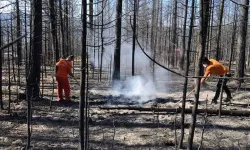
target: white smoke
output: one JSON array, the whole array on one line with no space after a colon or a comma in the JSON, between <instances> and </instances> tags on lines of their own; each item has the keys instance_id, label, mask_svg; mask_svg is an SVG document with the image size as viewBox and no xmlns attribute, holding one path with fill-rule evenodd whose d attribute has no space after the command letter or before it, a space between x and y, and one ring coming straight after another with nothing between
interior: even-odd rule
<instances>
[{"instance_id":1,"label":"white smoke","mask_svg":"<svg viewBox=\"0 0 250 150\"><path fill-rule=\"evenodd\" d=\"M135 51L135 76L132 76L132 45L124 42L121 46L121 81L114 81L115 85L110 89L113 96L119 96L121 95L133 99L135 96L139 103L147 101L156 98L156 92L167 92L168 90L167 82L165 82L169 79L168 72L155 64L155 73L153 78L151 60L148 59L138 46ZM104 55L103 64L105 66L109 66L111 58L113 63L113 58L114 48L112 44L111 46L105 47L105 51ZM97 59L91 58L92 62L98 65ZM145 52L151 56L150 51Z\"/></svg>"},{"instance_id":2,"label":"white smoke","mask_svg":"<svg viewBox=\"0 0 250 150\"><path fill-rule=\"evenodd\" d=\"M113 87L112 88L112 92L114 96L118 96L122 95L126 97L131 98L136 97L136 100L139 100L139 103L155 98L156 89L155 85L150 78L148 78L145 76L139 75L141 76L135 76L126 78L126 80L122 81L115 81L115 83Z\"/></svg>"}]
</instances>

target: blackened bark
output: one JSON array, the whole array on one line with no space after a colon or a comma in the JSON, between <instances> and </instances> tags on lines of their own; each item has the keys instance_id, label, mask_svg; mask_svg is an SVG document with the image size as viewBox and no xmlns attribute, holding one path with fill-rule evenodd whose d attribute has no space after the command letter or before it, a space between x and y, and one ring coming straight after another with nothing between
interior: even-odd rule
<instances>
[{"instance_id":1,"label":"blackened bark","mask_svg":"<svg viewBox=\"0 0 250 150\"><path fill-rule=\"evenodd\" d=\"M39 89L40 75L41 69L40 71L41 62L40 62L42 50L42 0L33 0L34 9L33 16L33 32L32 43L31 56L32 56L30 61L31 63L31 68L29 74L28 81L28 85L32 87L30 88L33 88L33 96L39 96Z\"/></svg>"},{"instance_id":2,"label":"blackened bark","mask_svg":"<svg viewBox=\"0 0 250 150\"><path fill-rule=\"evenodd\" d=\"M237 7L235 6L234 20L233 27L232 39L231 44L230 54L229 65L229 71L231 71L231 66L233 58L235 43L235 39L236 35L237 25L236 26L237 22L236 24L237 19L236 15L237 16L236 10L237 12Z\"/></svg>"},{"instance_id":3,"label":"blackened bark","mask_svg":"<svg viewBox=\"0 0 250 150\"><path fill-rule=\"evenodd\" d=\"M42 0L33 0L32 3L33 9L32 16L33 22L32 20L33 26L32 30L33 28L32 34L33 32L32 39L31 44L32 44L31 48L31 52L30 65L29 75L27 79L27 86L26 84L28 105L27 109L28 119L27 117L28 130L27 145L27 149L30 149L30 140L31 132L30 127L32 115L31 114L31 104L30 106L31 97L38 97L40 89L39 90L40 80L40 71L41 73L40 67L41 65L40 58L42 51Z\"/></svg>"},{"instance_id":4,"label":"blackened bark","mask_svg":"<svg viewBox=\"0 0 250 150\"><path fill-rule=\"evenodd\" d=\"M221 58L221 51L220 46L221 42L220 44L221 35L221 31L222 21L224 9L224 1L226 0L222 0L221 3L220 7L219 22L219 27L217 35L216 46L217 46L216 49L216 57L215 55L216 60L220 60Z\"/></svg>"},{"instance_id":5,"label":"blackened bark","mask_svg":"<svg viewBox=\"0 0 250 150\"><path fill-rule=\"evenodd\" d=\"M17 32L17 37L20 37L21 35L21 27L20 23L21 25L20 18L19 4L19 0L16 0L16 9L17 17L16 15L17 23L17 28L16 26L17 30L16 28ZM18 61L18 65L21 65L22 63L22 40L19 40L17 43L17 49Z\"/></svg>"},{"instance_id":6,"label":"blackened bark","mask_svg":"<svg viewBox=\"0 0 250 150\"><path fill-rule=\"evenodd\" d=\"M52 28L51 32L53 37L53 41L54 55L55 62L59 61L59 51L58 44L57 29L57 21L55 9L55 0L49 0L50 6L50 14L51 30Z\"/></svg>"},{"instance_id":7,"label":"blackened bark","mask_svg":"<svg viewBox=\"0 0 250 150\"><path fill-rule=\"evenodd\" d=\"M198 57L199 61L196 67L195 77L196 76L201 76L202 74L202 57L204 56L206 45L207 30L208 26L209 15L209 4L210 0L201 0L200 3L200 22L199 26L200 30L199 37L199 46L198 44L199 51L199 55ZM198 105L199 101L200 83L200 78L198 78L196 79L195 96L195 100L194 105L192 111L192 119L191 124L189 129L188 144L188 150L192 150L193 148L193 141L195 128L196 124L196 120Z\"/></svg>"},{"instance_id":8,"label":"blackened bark","mask_svg":"<svg viewBox=\"0 0 250 150\"><path fill-rule=\"evenodd\" d=\"M181 57L179 62L179 66L180 70L183 70L184 68L184 60L186 48L186 28L187 16L188 4L188 0L186 0L185 6L184 10L185 8L184 14L185 12L184 17L183 30L182 45ZM190 31L192 29L191 25L190 27ZM191 18L192 20L192 17Z\"/></svg>"},{"instance_id":9,"label":"blackened bark","mask_svg":"<svg viewBox=\"0 0 250 150\"><path fill-rule=\"evenodd\" d=\"M62 5L62 0L59 0L59 12L60 20L61 32L62 40L61 44L62 46L61 47L62 51L62 55L65 56L66 54L65 39L64 28L63 17L62 10L63 12Z\"/></svg>"},{"instance_id":10,"label":"blackened bark","mask_svg":"<svg viewBox=\"0 0 250 150\"><path fill-rule=\"evenodd\" d=\"M86 102L85 92L86 88L85 89L86 83L86 72L84 68L86 67L86 58L87 46L86 48L87 40L86 42L87 34L87 25L86 27L87 19L87 0L82 0L82 30L82 41L81 62L81 71L80 90L80 100L79 109L80 109L79 113L80 118L79 123L79 149L81 150L85 150L87 149L86 138L87 138L85 135L86 131L85 128L85 123L87 119L85 116Z\"/></svg>"},{"instance_id":11,"label":"blackened bark","mask_svg":"<svg viewBox=\"0 0 250 150\"><path fill-rule=\"evenodd\" d=\"M93 30L93 0L89 0L89 10L90 14L89 18L90 22L90 29Z\"/></svg>"},{"instance_id":12,"label":"blackened bark","mask_svg":"<svg viewBox=\"0 0 250 150\"><path fill-rule=\"evenodd\" d=\"M0 51L0 103L2 111L4 108L3 107L2 92L2 62L3 60L2 55L2 51ZM0 48L2 45L2 28L1 21L1 17L0 18ZM1 13L0 15L1 16Z\"/></svg>"},{"instance_id":13,"label":"blackened bark","mask_svg":"<svg viewBox=\"0 0 250 150\"><path fill-rule=\"evenodd\" d=\"M155 41L156 35L155 37L156 28L155 30L156 26L156 18L155 20L156 16L156 10L157 0L154 0L153 3L152 13L151 26L151 33L150 42L150 46L153 57L154 59L155 51L155 43L156 45ZM151 62L150 65L151 65L153 70L153 75L154 73L154 62Z\"/></svg>"},{"instance_id":14,"label":"blackened bark","mask_svg":"<svg viewBox=\"0 0 250 150\"><path fill-rule=\"evenodd\" d=\"M175 52L176 54L177 37L176 33L177 29L177 0L174 0L174 5L172 23L171 39L171 44L170 44L171 46L170 63L172 67L175 66L175 55L176 57Z\"/></svg>"},{"instance_id":15,"label":"blackened bark","mask_svg":"<svg viewBox=\"0 0 250 150\"><path fill-rule=\"evenodd\" d=\"M187 77L189 72L190 60L190 56L191 46L192 36L194 21L194 8L195 0L192 0L192 8L190 25L188 42L187 55L187 59L186 57L187 63L186 61L185 75L186 77L184 82L183 93L182 103L181 120L181 134L179 144L179 148L183 148L184 131L185 127L184 124L185 126L185 113L186 99L186 95L188 82L188 78ZM186 7L188 4L188 0L186 2ZM182 54L185 55L185 54L186 53Z\"/></svg>"},{"instance_id":16,"label":"blackened bark","mask_svg":"<svg viewBox=\"0 0 250 150\"><path fill-rule=\"evenodd\" d=\"M245 5L249 5L249 0L242 0L243 4L241 7L240 23L239 28L239 34L237 44L238 42L237 49L237 54L236 58L239 58L237 59L236 60L236 64L235 77L239 78L243 78L244 77L245 65L245 57L246 39L247 32L248 18L248 6L242 6ZM238 81L239 88L240 87L242 82L243 82L243 79L242 79Z\"/></svg>"},{"instance_id":17,"label":"blackened bark","mask_svg":"<svg viewBox=\"0 0 250 150\"><path fill-rule=\"evenodd\" d=\"M135 70L134 72L135 68L134 70L135 65L134 67L135 63L135 44L136 40L135 42L136 34L136 20L137 6L137 0L134 0L134 10L133 25L133 37L132 52L132 76L136 75L135 74Z\"/></svg>"},{"instance_id":18,"label":"blackened bark","mask_svg":"<svg viewBox=\"0 0 250 150\"><path fill-rule=\"evenodd\" d=\"M99 78L101 82L102 79L102 74L103 62L104 48L104 25L103 27L104 21L104 12L103 14L104 10L104 4L105 0L103 0L102 3L102 7L101 20L102 24L101 29L101 54L100 69L100 75L99 73L100 76Z\"/></svg>"},{"instance_id":19,"label":"blackened bark","mask_svg":"<svg viewBox=\"0 0 250 150\"><path fill-rule=\"evenodd\" d=\"M64 16L65 20L64 18L65 27L64 29L65 41L62 42L65 42L65 48L66 54L64 55L68 56L70 53L70 47L69 42L70 44L69 37L69 32L70 34L69 27L69 16L68 18L69 14L69 8L68 4L69 6L68 0L65 0L65 4L64 2L65 8L65 14Z\"/></svg>"},{"instance_id":20,"label":"blackened bark","mask_svg":"<svg viewBox=\"0 0 250 150\"><path fill-rule=\"evenodd\" d=\"M121 0L117 0L116 11L116 39L115 43L114 58L114 67L113 76L112 74L113 81L118 80L120 80L120 59L121 43L121 27L122 17L121 19L122 13L122 2Z\"/></svg>"}]
</instances>

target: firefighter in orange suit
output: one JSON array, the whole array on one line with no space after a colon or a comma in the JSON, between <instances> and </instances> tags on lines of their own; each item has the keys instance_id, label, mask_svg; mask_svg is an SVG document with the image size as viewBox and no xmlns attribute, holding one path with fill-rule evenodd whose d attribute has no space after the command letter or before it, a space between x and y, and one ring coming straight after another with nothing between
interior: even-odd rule
<instances>
[{"instance_id":1,"label":"firefighter in orange suit","mask_svg":"<svg viewBox=\"0 0 250 150\"><path fill-rule=\"evenodd\" d=\"M205 80L212 75L216 75L222 77L225 75L227 77L231 77L231 75L228 69L223 65L219 62L214 59L209 59L206 57L204 57L202 61L203 65L205 68L205 74L203 78L201 80L201 84L205 83ZM232 98L231 93L227 85L228 78L223 79L219 79L218 83L217 84L216 92L214 98L213 97L212 102L216 104L220 94L221 86L223 86L223 90L226 92L227 96L227 98L223 101L227 102L231 100Z\"/></svg>"},{"instance_id":2,"label":"firefighter in orange suit","mask_svg":"<svg viewBox=\"0 0 250 150\"><path fill-rule=\"evenodd\" d=\"M56 64L56 72L57 90L58 100L59 102L64 101L63 96L63 89L64 91L65 95L65 99L68 103L69 102L71 101L70 96L70 87L68 77L69 74L71 77L75 77L74 76L71 70L72 70L72 61L74 60L74 56L72 54L65 59L61 58Z\"/></svg>"}]
</instances>

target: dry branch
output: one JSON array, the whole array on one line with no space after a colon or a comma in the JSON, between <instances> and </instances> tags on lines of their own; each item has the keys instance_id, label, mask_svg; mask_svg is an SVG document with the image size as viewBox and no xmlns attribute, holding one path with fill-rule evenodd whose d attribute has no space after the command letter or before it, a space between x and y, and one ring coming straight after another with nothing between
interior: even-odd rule
<instances>
[{"instance_id":1,"label":"dry branch","mask_svg":"<svg viewBox=\"0 0 250 150\"><path fill-rule=\"evenodd\" d=\"M117 107L101 106L103 107L98 107L96 108L107 110L129 110L146 111L162 112L171 113L179 113L181 112L181 108L158 108L150 107L152 108L146 107L136 107L138 106L132 107L133 106L127 107ZM234 116L250 116L250 111L231 110L221 110L221 115ZM202 114L200 113L205 113L210 114L217 115L219 114L219 110L211 109L199 109L198 108L197 113ZM189 109L185 109L185 113L192 113L192 108L187 108Z\"/></svg>"},{"instance_id":2,"label":"dry branch","mask_svg":"<svg viewBox=\"0 0 250 150\"><path fill-rule=\"evenodd\" d=\"M27 35L23 35L19 37L15 40L1 47L0 46L0 51L1 51L6 48L12 45L17 42L21 39Z\"/></svg>"}]
</instances>

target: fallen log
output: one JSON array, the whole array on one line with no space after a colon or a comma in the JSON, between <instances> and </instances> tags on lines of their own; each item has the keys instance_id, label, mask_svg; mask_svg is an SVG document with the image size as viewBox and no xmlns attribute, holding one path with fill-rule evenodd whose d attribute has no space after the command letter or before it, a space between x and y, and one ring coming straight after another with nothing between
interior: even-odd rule
<instances>
[{"instance_id":1,"label":"fallen log","mask_svg":"<svg viewBox=\"0 0 250 150\"><path fill-rule=\"evenodd\" d=\"M121 107L119 106L117 107L101 106L96 108L107 110L129 110L146 111L162 112L173 113L179 113L181 112L181 108L167 108L147 107L136 107L138 106L130 107L132 106L126 107ZM222 110L221 113L221 115L232 116L250 116L250 111L232 110ZM219 114L219 110L211 109L198 109L197 112L199 114L204 114L204 113L217 115ZM186 108L184 112L189 114L192 113L192 108Z\"/></svg>"}]
</instances>

